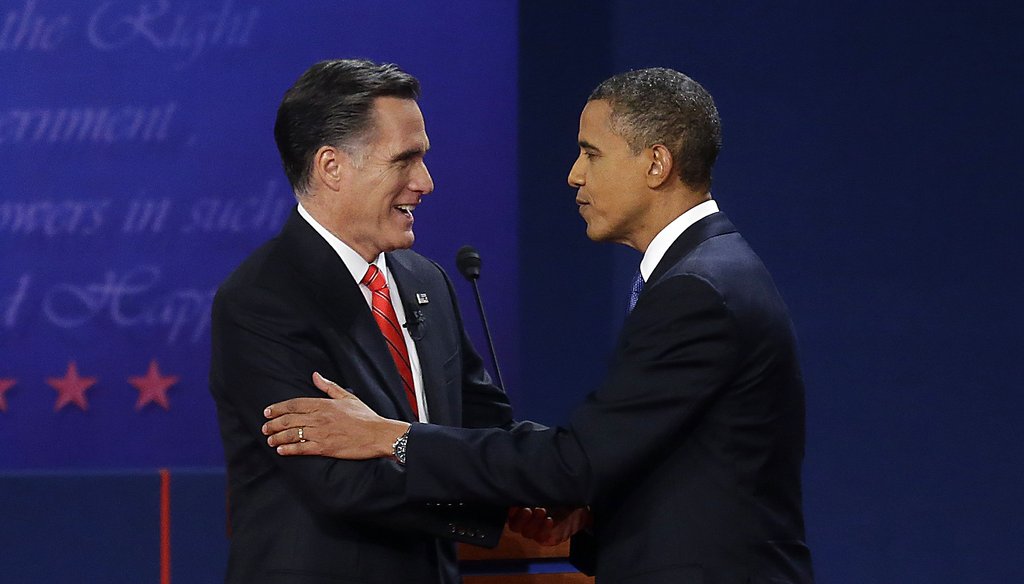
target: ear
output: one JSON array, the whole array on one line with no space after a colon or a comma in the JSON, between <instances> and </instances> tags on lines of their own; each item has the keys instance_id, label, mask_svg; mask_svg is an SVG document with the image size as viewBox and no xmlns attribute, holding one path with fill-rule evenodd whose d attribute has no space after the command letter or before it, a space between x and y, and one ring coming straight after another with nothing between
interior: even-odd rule
<instances>
[{"instance_id":1,"label":"ear","mask_svg":"<svg viewBox=\"0 0 1024 584\"><path fill-rule=\"evenodd\" d=\"M319 148L314 155L311 171L311 181L323 186L330 190L335 191L339 190L345 179L350 165L349 154L333 146L326 145Z\"/></svg>"},{"instance_id":2,"label":"ear","mask_svg":"<svg viewBox=\"0 0 1024 584\"><path fill-rule=\"evenodd\" d=\"M658 188L666 182L671 174L673 169L673 161L671 153L666 146L660 144L656 144L648 149L648 157L649 163L646 176L647 186L652 189Z\"/></svg>"}]
</instances>

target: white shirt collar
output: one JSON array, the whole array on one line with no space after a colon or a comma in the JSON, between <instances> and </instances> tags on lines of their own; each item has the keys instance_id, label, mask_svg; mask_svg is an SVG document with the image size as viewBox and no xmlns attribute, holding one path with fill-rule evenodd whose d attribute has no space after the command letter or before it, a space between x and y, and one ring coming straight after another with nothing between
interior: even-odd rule
<instances>
[{"instance_id":1,"label":"white shirt collar","mask_svg":"<svg viewBox=\"0 0 1024 584\"><path fill-rule=\"evenodd\" d=\"M714 200L708 200L697 205L686 211L661 230L650 243L640 263L640 272L645 282L647 281L669 248L684 231L700 220L720 210Z\"/></svg>"},{"instance_id":2,"label":"white shirt collar","mask_svg":"<svg viewBox=\"0 0 1024 584\"><path fill-rule=\"evenodd\" d=\"M315 220L304 208L301 203L298 203L298 212L303 219L332 247L341 259L357 284L363 279L370 264L359 254ZM386 284L388 273L384 253L381 253L376 259L374 263L384 275Z\"/></svg>"}]
</instances>

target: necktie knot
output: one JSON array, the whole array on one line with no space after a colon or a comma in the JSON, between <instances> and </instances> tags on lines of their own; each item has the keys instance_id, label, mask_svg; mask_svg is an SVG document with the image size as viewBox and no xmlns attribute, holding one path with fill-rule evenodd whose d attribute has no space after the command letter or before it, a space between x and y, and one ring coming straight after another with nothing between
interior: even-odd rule
<instances>
[{"instance_id":1,"label":"necktie knot","mask_svg":"<svg viewBox=\"0 0 1024 584\"><path fill-rule=\"evenodd\" d=\"M380 269L374 264L369 264L367 271L360 283L366 286L372 292L376 292L385 288L386 288L386 281Z\"/></svg>"}]
</instances>

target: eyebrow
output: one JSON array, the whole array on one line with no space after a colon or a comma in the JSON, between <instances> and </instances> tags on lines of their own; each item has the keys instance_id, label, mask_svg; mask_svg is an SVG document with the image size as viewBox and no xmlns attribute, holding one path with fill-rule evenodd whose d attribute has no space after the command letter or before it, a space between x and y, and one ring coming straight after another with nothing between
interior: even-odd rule
<instances>
[{"instance_id":1,"label":"eyebrow","mask_svg":"<svg viewBox=\"0 0 1024 584\"><path fill-rule=\"evenodd\" d=\"M581 148L586 149L593 150L598 152L602 151L598 147L584 140L578 140L578 144Z\"/></svg>"},{"instance_id":2,"label":"eyebrow","mask_svg":"<svg viewBox=\"0 0 1024 584\"><path fill-rule=\"evenodd\" d=\"M428 148L418 147L413 147L402 152L392 157L392 162L401 162L419 156L423 155L427 152Z\"/></svg>"}]
</instances>

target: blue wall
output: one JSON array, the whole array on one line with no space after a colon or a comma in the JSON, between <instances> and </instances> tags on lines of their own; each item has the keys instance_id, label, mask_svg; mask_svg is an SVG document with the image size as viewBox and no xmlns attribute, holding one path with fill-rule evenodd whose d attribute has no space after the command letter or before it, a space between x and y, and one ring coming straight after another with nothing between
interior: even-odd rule
<instances>
[{"instance_id":1,"label":"blue wall","mask_svg":"<svg viewBox=\"0 0 1024 584\"><path fill-rule=\"evenodd\" d=\"M600 372L639 254L607 244L588 244L564 179L575 153L575 117L594 84L617 71L648 66L671 66L692 75L715 95L724 124L725 146L715 174L714 196L771 268L798 329L808 390L808 446L804 478L808 534L820 582L1024 582L1024 518L1019 497L1024 487L1024 450L1016 418L1024 403L1021 391L1024 319L1018 306L1024 291L1016 257L1024 247L1021 194L1024 79L1023 10L1015 3L665 3L653 6L618 0L602 3L569 2L545 9L523 2L521 76L538 84L521 86L522 307L534 322L566 318L535 297L542 272L525 258L550 258L567 271L560 291L576 290L581 305L570 330L524 326L523 350L529 413L553 422L563 419L571 404L552 395L576 395L592 387ZM547 102L543 107L573 118L568 123L537 115L539 92ZM526 191L530 176L553 181L543 194ZM530 53L544 43L557 43L560 52ZM559 370L554 373L529 367L539 361ZM543 217L542 228L529 227L536 217ZM540 42L527 31L543 31Z\"/></svg>"}]
</instances>

